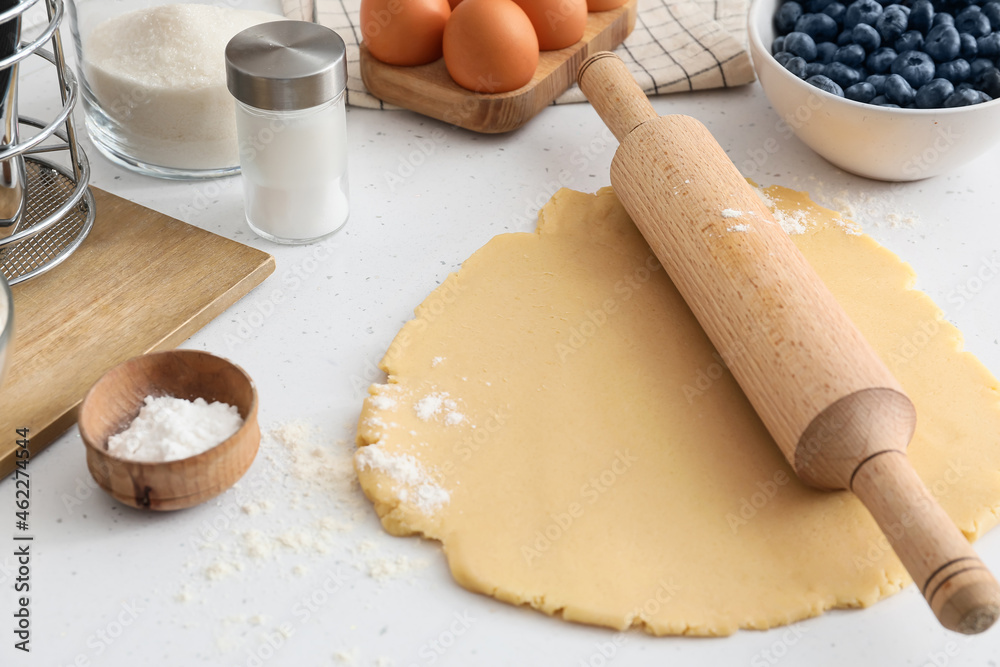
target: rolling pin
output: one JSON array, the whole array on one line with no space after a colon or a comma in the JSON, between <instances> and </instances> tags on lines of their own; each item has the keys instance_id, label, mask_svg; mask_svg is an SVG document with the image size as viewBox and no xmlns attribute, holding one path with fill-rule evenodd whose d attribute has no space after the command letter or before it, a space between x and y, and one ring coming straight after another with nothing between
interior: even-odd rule
<instances>
[{"instance_id":1,"label":"rolling pin","mask_svg":"<svg viewBox=\"0 0 1000 667\"><path fill-rule=\"evenodd\" d=\"M611 166L611 181L616 194L698 320L799 478L809 485L828 490L849 489L865 504L943 626L968 635L985 631L1000 617L1000 585L913 470L905 451L915 429L915 408L901 387L707 129L695 119L681 115L658 116L622 61L612 53L601 51L583 63L578 73L579 86L620 143ZM750 224L748 233L728 232L735 222Z\"/></svg>"}]
</instances>

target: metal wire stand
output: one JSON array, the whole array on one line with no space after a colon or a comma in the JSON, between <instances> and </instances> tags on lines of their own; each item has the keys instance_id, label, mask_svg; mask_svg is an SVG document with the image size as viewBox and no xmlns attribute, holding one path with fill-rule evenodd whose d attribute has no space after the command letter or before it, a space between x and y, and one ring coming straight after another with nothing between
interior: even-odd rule
<instances>
[{"instance_id":1,"label":"metal wire stand","mask_svg":"<svg viewBox=\"0 0 1000 667\"><path fill-rule=\"evenodd\" d=\"M78 248L92 228L96 212L93 196L88 187L90 172L89 162L77 142L71 114L78 97L78 84L66 65L58 28L64 15L62 0L45 0L49 24L32 42L22 42L14 54L0 61L0 70L8 68L32 55L43 58L56 67L63 106L59 114L49 124L23 116L19 117L19 129L38 129L34 135L0 151L0 161L23 154L27 176L27 196L25 217L16 232L5 238L0 238L0 271L11 285L33 278L57 266ZM0 13L0 25L35 5L39 0L25 0L11 10ZM70 167L65 167L48 158L45 153L68 153ZM52 52L40 47L51 40ZM42 143L54 138L57 143Z\"/></svg>"}]
</instances>

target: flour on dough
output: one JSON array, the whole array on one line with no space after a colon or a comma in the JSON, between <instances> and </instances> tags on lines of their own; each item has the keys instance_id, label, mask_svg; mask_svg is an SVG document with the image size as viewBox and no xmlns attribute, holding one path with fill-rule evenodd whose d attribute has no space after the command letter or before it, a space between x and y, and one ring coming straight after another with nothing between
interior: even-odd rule
<instances>
[{"instance_id":1,"label":"flour on dough","mask_svg":"<svg viewBox=\"0 0 1000 667\"><path fill-rule=\"evenodd\" d=\"M472 256L416 309L416 317L402 328L381 363L389 383L372 387L359 422L356 471L387 532L439 539L455 579L469 589L576 621L621 629L636 625L653 634L727 635L741 628L768 628L819 614L828 608L867 606L909 584L909 578L862 505L846 492L821 493L799 483L728 371L610 189L591 195L561 189L541 212L537 232L499 235ZM793 239L912 397L918 410L918 428L909 453L917 471L967 537L977 538L1000 517L1000 416L996 379L962 347L962 337L925 294L911 289L915 277L910 267L866 236L846 233L843 220L795 193L771 187L767 195L795 222ZM375 445L379 457L365 455Z\"/></svg>"}]
</instances>

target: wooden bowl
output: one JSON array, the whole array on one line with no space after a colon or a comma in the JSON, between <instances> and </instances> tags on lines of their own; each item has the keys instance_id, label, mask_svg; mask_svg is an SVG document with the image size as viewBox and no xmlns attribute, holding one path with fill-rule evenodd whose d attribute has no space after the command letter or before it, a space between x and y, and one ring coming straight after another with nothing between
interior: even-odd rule
<instances>
[{"instance_id":1,"label":"wooden bowl","mask_svg":"<svg viewBox=\"0 0 1000 667\"><path fill-rule=\"evenodd\" d=\"M216 496L239 480L249 468L259 448L260 434L257 419L257 395L252 379L237 365L208 353L194 350L174 350L135 357L109 370L90 389L80 406L79 429L87 450L87 466L99 486L116 499L135 508L161 511L188 508ZM122 431L135 419L147 395L168 395L188 400L221 401L236 407L245 422L233 436L205 452L183 459L165 462L137 462L114 456L106 451L109 437Z\"/></svg>"}]
</instances>

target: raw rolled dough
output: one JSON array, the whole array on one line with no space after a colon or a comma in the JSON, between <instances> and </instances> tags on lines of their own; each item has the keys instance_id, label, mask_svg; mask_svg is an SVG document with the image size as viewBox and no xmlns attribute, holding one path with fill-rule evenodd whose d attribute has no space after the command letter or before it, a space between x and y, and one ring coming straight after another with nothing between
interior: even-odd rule
<instances>
[{"instance_id":1,"label":"raw rolled dough","mask_svg":"<svg viewBox=\"0 0 1000 667\"><path fill-rule=\"evenodd\" d=\"M361 413L355 462L362 487L392 535L420 534L441 541L454 577L463 587L571 620L621 629L637 625L654 634L726 635L740 628L766 628L819 614L828 608L866 606L910 583L908 576L862 505L846 492L817 492L799 483L719 357L609 188L592 195L562 190L543 208L536 233L505 234L491 240L427 298L399 333L382 362L389 384L372 386ZM916 276L908 265L825 209L788 190L768 189L790 226L806 229L793 239L913 398L920 417L909 455L921 477L971 540L996 524L1000 507L1000 414L996 379L962 346L962 337L927 296L911 288ZM734 218L731 233L754 233Z\"/></svg>"}]
</instances>

